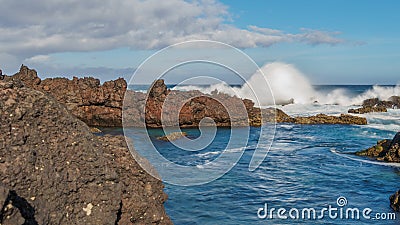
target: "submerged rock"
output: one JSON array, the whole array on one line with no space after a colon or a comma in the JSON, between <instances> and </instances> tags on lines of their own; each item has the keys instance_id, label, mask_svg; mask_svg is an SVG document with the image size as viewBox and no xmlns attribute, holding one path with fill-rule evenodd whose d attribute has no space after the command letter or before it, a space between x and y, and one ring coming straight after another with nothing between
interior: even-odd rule
<instances>
[{"instance_id":1,"label":"submerged rock","mask_svg":"<svg viewBox=\"0 0 400 225\"><path fill-rule=\"evenodd\" d=\"M400 161L400 132L398 132L392 140L387 139L378 141L376 145L365 150L354 153L359 156L365 156L373 158L380 161L390 162L394 162L399 163Z\"/></svg>"},{"instance_id":2,"label":"submerged rock","mask_svg":"<svg viewBox=\"0 0 400 225\"><path fill-rule=\"evenodd\" d=\"M23 86L21 82L16 81L10 82L0 81L0 206L2 210L0 214L0 220L2 224L156 224L172 224L164 209L163 204L167 197L163 190L163 185L161 181L151 176L141 169L128 150L124 136L112 136L97 137L91 133L89 127L70 113L67 109L52 98L41 92Z\"/></svg>"},{"instance_id":3,"label":"submerged rock","mask_svg":"<svg viewBox=\"0 0 400 225\"><path fill-rule=\"evenodd\" d=\"M179 139L184 137L188 135L187 134L186 132L172 132L172 133L156 138L159 140L167 141L171 141Z\"/></svg>"}]
</instances>

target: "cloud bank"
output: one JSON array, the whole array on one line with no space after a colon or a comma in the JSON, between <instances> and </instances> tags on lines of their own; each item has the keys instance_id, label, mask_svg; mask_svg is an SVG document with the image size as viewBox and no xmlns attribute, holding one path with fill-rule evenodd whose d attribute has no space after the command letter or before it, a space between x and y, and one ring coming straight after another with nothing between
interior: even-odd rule
<instances>
[{"instance_id":1,"label":"cloud bank","mask_svg":"<svg viewBox=\"0 0 400 225\"><path fill-rule=\"evenodd\" d=\"M300 42L313 45L322 44L336 45L345 41L336 36L340 33L306 29L300 29L298 33L291 33L262 27L252 26L242 29L234 26L227 6L213 0L195 0L191 1L175 0L162 1L156 0L120 0L116 1L108 0L39 0L34 2L26 0L0 0L0 52L3 57L13 56L15 59L39 61L47 60L46 55L53 53L68 52L98 51L124 47L129 47L133 49L158 49L182 41L197 39L204 39L224 42L239 48L267 47L277 43L286 42Z\"/></svg>"}]
</instances>

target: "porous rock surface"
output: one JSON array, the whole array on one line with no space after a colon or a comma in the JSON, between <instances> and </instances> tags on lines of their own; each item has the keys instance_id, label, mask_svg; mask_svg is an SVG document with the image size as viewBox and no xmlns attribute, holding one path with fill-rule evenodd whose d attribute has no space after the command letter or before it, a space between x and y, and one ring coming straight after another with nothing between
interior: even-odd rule
<instances>
[{"instance_id":1,"label":"porous rock surface","mask_svg":"<svg viewBox=\"0 0 400 225\"><path fill-rule=\"evenodd\" d=\"M92 134L88 126L69 113L67 109L52 98L41 92L23 86L22 82L14 81L0 81L0 208L0 224L172 224L164 209L163 204L167 197L163 190L162 182L143 171L133 158L126 145L124 137L120 136L113 136L97 137Z\"/></svg>"}]
</instances>

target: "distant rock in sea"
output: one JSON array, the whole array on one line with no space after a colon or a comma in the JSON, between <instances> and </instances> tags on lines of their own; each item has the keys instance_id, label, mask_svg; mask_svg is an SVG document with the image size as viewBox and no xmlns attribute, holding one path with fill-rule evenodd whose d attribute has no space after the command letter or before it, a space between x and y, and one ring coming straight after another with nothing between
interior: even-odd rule
<instances>
[{"instance_id":1,"label":"distant rock in sea","mask_svg":"<svg viewBox=\"0 0 400 225\"><path fill-rule=\"evenodd\" d=\"M363 107L366 108L380 107L380 108L384 107L385 108L400 109L400 96L391 96L387 101L376 98L367 99L363 101Z\"/></svg>"},{"instance_id":2,"label":"distant rock in sea","mask_svg":"<svg viewBox=\"0 0 400 225\"><path fill-rule=\"evenodd\" d=\"M127 147L124 136L110 136L98 137L92 134L89 127L70 113L67 109L45 93L26 87L19 81L6 81L0 80L0 116L1 120L0 133L0 224L160 224L173 224L165 212L163 204L167 197L163 190L163 185L161 181L151 176L142 169L134 159ZM32 84L38 85L39 79L31 79ZM71 98L77 94L72 94L65 98Z\"/></svg>"},{"instance_id":3,"label":"distant rock in sea","mask_svg":"<svg viewBox=\"0 0 400 225\"><path fill-rule=\"evenodd\" d=\"M339 116L333 116L322 114L318 114L314 116L304 117L295 117L294 119L294 123L299 124L336 124L357 125L366 125L367 123L367 119L362 117L353 116L348 114L342 114Z\"/></svg>"},{"instance_id":4,"label":"distant rock in sea","mask_svg":"<svg viewBox=\"0 0 400 225\"><path fill-rule=\"evenodd\" d=\"M357 114L362 114L376 112L387 112L387 108L382 106L375 106L371 107L369 106L365 106L367 107L363 107L355 109L350 109L349 108L348 113Z\"/></svg>"}]
</instances>

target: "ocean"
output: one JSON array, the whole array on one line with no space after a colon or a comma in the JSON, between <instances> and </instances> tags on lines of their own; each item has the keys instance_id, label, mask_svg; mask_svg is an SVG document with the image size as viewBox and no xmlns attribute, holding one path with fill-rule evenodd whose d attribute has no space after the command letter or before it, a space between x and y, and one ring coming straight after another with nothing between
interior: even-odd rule
<instances>
[{"instance_id":1,"label":"ocean","mask_svg":"<svg viewBox=\"0 0 400 225\"><path fill-rule=\"evenodd\" d=\"M389 196L400 188L400 167L370 163L368 159L347 154L365 149L372 146L380 139L392 139L396 133L400 131L400 109L389 109L388 113L375 113L360 115L367 118L369 124L364 126L342 125L312 125L278 124L270 151L259 167L253 171L249 171L249 164L259 141L261 131L268 132L271 128L267 126L250 128L247 143L242 149L225 149L233 131L229 128L217 128L212 142L206 147L198 151L185 151L173 144L157 140L165 132L161 129L151 129L144 133L138 128L124 128L125 135L133 139L136 147L144 153L148 145L146 136L150 137L151 142L162 156L177 164L199 168L205 163L211 162L223 153L232 154L242 151L240 159L229 171L219 178L203 184L192 186L181 186L165 182L165 191L169 197L165 204L166 211L175 224L345 224L400 224L400 213L394 213L389 205ZM356 108L355 104L365 97L382 97L398 91L399 86L344 85L339 86L321 85L312 88L321 95L335 97L337 101L321 102L311 101L282 106L275 106L292 116L314 115L320 113L335 115L346 113L349 108ZM183 129L192 140L200 136L199 129ZM359 210L359 219L345 216L355 209ZM121 133L121 129L108 129L103 132L116 134ZM206 90L210 87L190 87ZM332 210L330 215L324 208ZM232 128L240 132L242 128ZM257 146L264 149L270 146ZM281 218L277 215L280 208ZM388 217L397 217L394 221ZM227 165L221 165L222 170Z\"/></svg>"}]
</instances>

